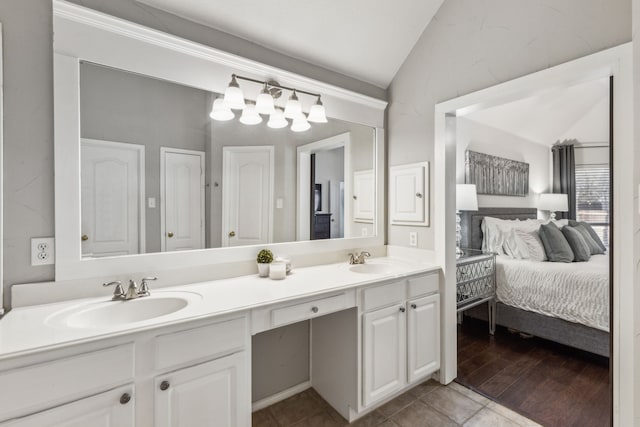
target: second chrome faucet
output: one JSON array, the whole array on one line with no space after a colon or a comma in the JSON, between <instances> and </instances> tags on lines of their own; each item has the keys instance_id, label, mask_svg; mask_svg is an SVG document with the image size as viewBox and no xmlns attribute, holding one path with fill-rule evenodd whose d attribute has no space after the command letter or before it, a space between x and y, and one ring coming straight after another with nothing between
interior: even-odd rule
<instances>
[{"instance_id":1,"label":"second chrome faucet","mask_svg":"<svg viewBox=\"0 0 640 427\"><path fill-rule=\"evenodd\" d=\"M121 300L125 301L141 297L150 296L148 281L152 281L157 280L157 277L144 277L141 281L140 289L134 280L129 280L129 285L127 291L124 291L121 281L115 281L103 283L104 287L115 285L115 287L112 298L113 301Z\"/></svg>"},{"instance_id":2,"label":"second chrome faucet","mask_svg":"<svg viewBox=\"0 0 640 427\"><path fill-rule=\"evenodd\" d=\"M353 253L349 253L349 264L365 264L365 259L366 257L370 257L371 255L370 253L366 251L362 251L359 255L354 255Z\"/></svg>"}]
</instances>

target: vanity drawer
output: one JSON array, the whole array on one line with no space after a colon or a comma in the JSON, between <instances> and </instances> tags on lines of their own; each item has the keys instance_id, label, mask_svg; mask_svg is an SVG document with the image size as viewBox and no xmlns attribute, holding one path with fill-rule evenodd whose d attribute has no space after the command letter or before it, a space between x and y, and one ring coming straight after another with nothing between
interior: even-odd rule
<instances>
[{"instance_id":1,"label":"vanity drawer","mask_svg":"<svg viewBox=\"0 0 640 427\"><path fill-rule=\"evenodd\" d=\"M299 302L293 303L286 303L261 309L254 310L252 314L253 334L274 328L310 319L353 307L355 307L355 290L349 290L347 291L323 297L309 298Z\"/></svg>"},{"instance_id":2,"label":"vanity drawer","mask_svg":"<svg viewBox=\"0 0 640 427\"><path fill-rule=\"evenodd\" d=\"M2 389L2 396L0 400L0 421L36 412L66 403L113 388L131 381L134 375L134 350L133 343L119 346L66 358L58 359L42 363L0 372L0 385Z\"/></svg>"},{"instance_id":3,"label":"vanity drawer","mask_svg":"<svg viewBox=\"0 0 640 427\"><path fill-rule=\"evenodd\" d=\"M409 298L412 298L435 293L439 291L439 273L434 273L409 279L408 281L409 285L408 294L409 292Z\"/></svg>"},{"instance_id":4,"label":"vanity drawer","mask_svg":"<svg viewBox=\"0 0 640 427\"><path fill-rule=\"evenodd\" d=\"M248 338L247 319L243 317L192 329L158 336L155 341L155 369L163 370L195 361L206 359L210 359L244 349ZM190 351L184 351L187 347Z\"/></svg>"},{"instance_id":5,"label":"vanity drawer","mask_svg":"<svg viewBox=\"0 0 640 427\"><path fill-rule=\"evenodd\" d=\"M370 311L379 308L402 302L406 299L405 295L406 281L402 280L403 281L394 282L389 284L367 288L362 291L363 307L363 311Z\"/></svg>"}]
</instances>

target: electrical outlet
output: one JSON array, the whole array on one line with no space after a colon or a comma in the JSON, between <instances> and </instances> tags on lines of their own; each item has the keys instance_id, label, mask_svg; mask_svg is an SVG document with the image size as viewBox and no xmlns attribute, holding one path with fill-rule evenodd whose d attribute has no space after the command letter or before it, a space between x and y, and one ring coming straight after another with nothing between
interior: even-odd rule
<instances>
[{"instance_id":1,"label":"electrical outlet","mask_svg":"<svg viewBox=\"0 0 640 427\"><path fill-rule=\"evenodd\" d=\"M42 265L55 264L54 249L54 238L50 237L51 238L31 238L31 263L33 266Z\"/></svg>"},{"instance_id":2,"label":"electrical outlet","mask_svg":"<svg viewBox=\"0 0 640 427\"><path fill-rule=\"evenodd\" d=\"M416 247L417 247L417 232L409 232L409 246Z\"/></svg>"},{"instance_id":3,"label":"electrical outlet","mask_svg":"<svg viewBox=\"0 0 640 427\"><path fill-rule=\"evenodd\" d=\"M365 227L364 226L361 230L361 236L363 237L367 237L368 235L368 229Z\"/></svg>"}]
</instances>

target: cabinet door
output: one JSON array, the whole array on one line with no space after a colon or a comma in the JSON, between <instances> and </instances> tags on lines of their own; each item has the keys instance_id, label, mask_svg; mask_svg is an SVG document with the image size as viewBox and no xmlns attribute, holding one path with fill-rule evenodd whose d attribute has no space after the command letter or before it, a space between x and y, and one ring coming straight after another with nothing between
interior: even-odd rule
<instances>
[{"instance_id":1,"label":"cabinet door","mask_svg":"<svg viewBox=\"0 0 640 427\"><path fill-rule=\"evenodd\" d=\"M39 413L14 420L0 423L0 427L85 427L90 426L113 427L134 427L134 407L132 386L126 386L63 405ZM128 400L122 395L129 394Z\"/></svg>"},{"instance_id":2,"label":"cabinet door","mask_svg":"<svg viewBox=\"0 0 640 427\"><path fill-rule=\"evenodd\" d=\"M406 381L406 332L405 307L396 305L369 313L363 315L363 359L364 363L363 370L363 405L367 406L402 388Z\"/></svg>"},{"instance_id":3,"label":"cabinet door","mask_svg":"<svg viewBox=\"0 0 640 427\"><path fill-rule=\"evenodd\" d=\"M428 192L429 185L428 180L429 175L428 162L423 162L414 164L390 167L390 186L389 190L390 218L392 224L428 225L429 221Z\"/></svg>"},{"instance_id":4,"label":"cabinet door","mask_svg":"<svg viewBox=\"0 0 640 427\"><path fill-rule=\"evenodd\" d=\"M157 377L155 381L155 427L200 427L205 426L228 427L243 427L251 424L251 409L245 351Z\"/></svg>"},{"instance_id":5,"label":"cabinet door","mask_svg":"<svg viewBox=\"0 0 640 427\"><path fill-rule=\"evenodd\" d=\"M435 294L430 296L409 301L408 306L408 376L409 382L417 381L434 372L439 369L440 361L440 326L439 303L439 295Z\"/></svg>"},{"instance_id":6,"label":"cabinet door","mask_svg":"<svg viewBox=\"0 0 640 427\"><path fill-rule=\"evenodd\" d=\"M373 170L365 170L363 171L357 171L353 173L354 182L353 184L354 190L353 199L354 197L353 208L353 220L356 222L364 222L369 223L373 222L375 209L375 176Z\"/></svg>"}]
</instances>

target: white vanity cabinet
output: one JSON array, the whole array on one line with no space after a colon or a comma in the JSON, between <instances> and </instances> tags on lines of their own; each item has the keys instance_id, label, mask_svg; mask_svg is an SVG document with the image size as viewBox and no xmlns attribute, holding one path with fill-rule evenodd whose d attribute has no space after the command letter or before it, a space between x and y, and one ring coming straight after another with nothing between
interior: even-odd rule
<instances>
[{"instance_id":1,"label":"white vanity cabinet","mask_svg":"<svg viewBox=\"0 0 640 427\"><path fill-rule=\"evenodd\" d=\"M439 369L440 338L439 281L438 274L429 274L391 283L365 288L361 292L363 314L362 319L363 338L362 343L362 406L367 407L386 398L403 389L408 385L423 379Z\"/></svg>"},{"instance_id":2,"label":"white vanity cabinet","mask_svg":"<svg viewBox=\"0 0 640 427\"><path fill-rule=\"evenodd\" d=\"M84 427L91 426L114 427L134 427L134 406L131 395L132 387L128 385L47 410L24 417L1 423L0 427L40 427L47 426Z\"/></svg>"}]
</instances>

